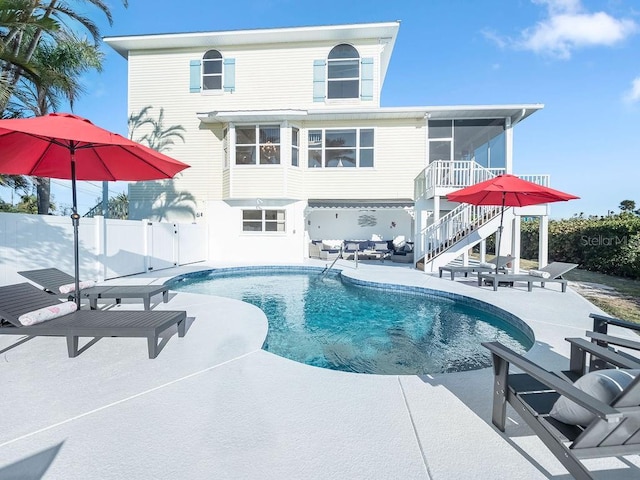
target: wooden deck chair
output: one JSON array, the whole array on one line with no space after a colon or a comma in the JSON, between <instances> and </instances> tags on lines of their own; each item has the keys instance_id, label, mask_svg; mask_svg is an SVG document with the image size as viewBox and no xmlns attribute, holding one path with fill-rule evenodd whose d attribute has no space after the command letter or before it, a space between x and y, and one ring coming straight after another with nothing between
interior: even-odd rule
<instances>
[{"instance_id":1,"label":"wooden deck chair","mask_svg":"<svg viewBox=\"0 0 640 480\"><path fill-rule=\"evenodd\" d=\"M163 297L164 304L168 302L168 286L164 285L107 285L103 286L100 285L87 288L81 288L81 297L89 299L91 309L96 309L98 299L115 299L116 304L119 304L123 298L138 298L142 300L145 310L150 310L151 297L161 293ZM47 268L43 269L32 270L16 272L36 284L40 286L46 291L55 295L60 298L69 299L74 298L73 292L69 293L60 293L60 287L74 283L74 277L56 268Z\"/></svg>"},{"instance_id":2,"label":"wooden deck chair","mask_svg":"<svg viewBox=\"0 0 640 480\"><path fill-rule=\"evenodd\" d=\"M558 262L553 262L538 270L533 270L526 274L507 274L498 276L485 273L478 273L478 287L484 283L492 285L495 291L500 283L508 283L512 285L515 282L526 282L528 286L528 291L532 291L532 287L534 283L540 283L543 289L546 283L560 283L562 292L566 292L567 284L567 280L563 278L564 275L578 266L578 264Z\"/></svg>"},{"instance_id":3,"label":"wooden deck chair","mask_svg":"<svg viewBox=\"0 0 640 480\"><path fill-rule=\"evenodd\" d=\"M505 256L495 257L484 264L481 263L467 266L453 265L447 265L439 267L439 277L442 278L444 272L450 272L451 280L454 280L455 274L458 273L463 273L466 278L469 273L489 273L497 271L507 272L506 265L515 260L514 256Z\"/></svg>"},{"instance_id":4,"label":"wooden deck chair","mask_svg":"<svg viewBox=\"0 0 640 480\"><path fill-rule=\"evenodd\" d=\"M506 404L509 403L576 480L585 480L594 478L581 459L624 456L640 453L640 375L636 376L610 403L606 403L578 388L568 381L555 374L545 370L498 342L487 342L482 344L492 352L494 375L494 396L492 422L500 431L505 432ZM593 414L593 419L586 425L575 425L562 422L549 415L553 406L561 395ZM629 478L640 478L640 471L635 467L630 467L637 470L630 474ZM524 373L510 374L509 369L511 364ZM592 374L601 374L606 371L597 371Z\"/></svg>"},{"instance_id":5,"label":"wooden deck chair","mask_svg":"<svg viewBox=\"0 0 640 480\"><path fill-rule=\"evenodd\" d=\"M20 315L60 303L60 300L28 283L0 286L0 334L6 334L32 336L66 336L69 357L78 356L78 337L142 337L148 340L149 358L155 358L158 353L158 339L160 334L176 324L180 338L185 335L186 311L124 311L80 310L30 326L24 326L19 319Z\"/></svg>"}]
</instances>

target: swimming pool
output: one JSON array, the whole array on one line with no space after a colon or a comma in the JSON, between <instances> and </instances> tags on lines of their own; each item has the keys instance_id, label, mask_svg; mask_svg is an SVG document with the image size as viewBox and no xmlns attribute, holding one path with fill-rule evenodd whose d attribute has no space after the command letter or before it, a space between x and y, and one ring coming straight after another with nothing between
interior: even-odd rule
<instances>
[{"instance_id":1,"label":"swimming pool","mask_svg":"<svg viewBox=\"0 0 640 480\"><path fill-rule=\"evenodd\" d=\"M450 298L443 293L428 289L377 284L358 285L336 272L323 276L321 270L313 268L260 267L250 268L219 269L180 276L169 283L171 289L182 291L235 298L255 305L264 311L269 321L269 328L263 349L284 357L310 365L349 372L383 374L424 374L472 370L489 366L491 362L489 352L479 344L483 341L498 341L521 353L531 348L533 336L527 326L515 317L490 305L464 297Z\"/></svg>"}]
</instances>

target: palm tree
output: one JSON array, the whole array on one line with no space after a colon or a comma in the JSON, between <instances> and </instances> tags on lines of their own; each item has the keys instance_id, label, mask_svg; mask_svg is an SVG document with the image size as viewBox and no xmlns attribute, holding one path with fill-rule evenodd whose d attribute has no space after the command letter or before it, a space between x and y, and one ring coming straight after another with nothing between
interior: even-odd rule
<instances>
[{"instance_id":1,"label":"palm tree","mask_svg":"<svg viewBox=\"0 0 640 480\"><path fill-rule=\"evenodd\" d=\"M66 25L79 25L93 37L94 46L99 46L101 39L100 32L96 24L88 17L72 9L68 3L57 0L3 0L0 4L0 25L6 29L0 36L1 43L2 62L0 74L11 91L15 88L23 74L29 70L24 69L29 64L44 36L49 37L55 42L61 32L68 33L78 29ZM76 0L81 3L90 4L98 8L106 17L111 26L112 18L109 7L101 0ZM0 97L0 111L4 111L7 105L8 99L3 101ZM122 0L125 7L129 6L127 0Z\"/></svg>"},{"instance_id":2,"label":"palm tree","mask_svg":"<svg viewBox=\"0 0 640 480\"><path fill-rule=\"evenodd\" d=\"M124 219L128 219L129 205L129 200L127 194L122 192L115 196L111 198L108 203L109 213L109 218Z\"/></svg>"},{"instance_id":3,"label":"palm tree","mask_svg":"<svg viewBox=\"0 0 640 480\"><path fill-rule=\"evenodd\" d=\"M79 79L84 72L93 69L101 72L104 55L97 46L85 39L81 39L72 34L64 33L59 35L57 43L41 40L30 62L40 71L39 81L35 83L22 78L19 83L19 87L15 92L10 108L24 116L41 116L58 110L63 99L67 100L72 109L75 102L84 89L80 83ZM50 178L36 177L35 182L37 190L38 208L38 214L48 214L50 207Z\"/></svg>"}]
</instances>

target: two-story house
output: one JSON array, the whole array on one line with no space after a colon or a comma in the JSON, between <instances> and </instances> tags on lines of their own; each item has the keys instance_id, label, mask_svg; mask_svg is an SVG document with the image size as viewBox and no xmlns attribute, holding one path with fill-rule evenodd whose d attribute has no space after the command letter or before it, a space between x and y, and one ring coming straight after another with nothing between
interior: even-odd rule
<instances>
[{"instance_id":1,"label":"two-story house","mask_svg":"<svg viewBox=\"0 0 640 480\"><path fill-rule=\"evenodd\" d=\"M132 184L129 190L131 217L206 222L210 225L210 259L277 261L298 261L307 256L310 240L339 239L404 238L415 241L418 256L424 255L443 231L435 229L457 205L446 202L446 193L513 168L513 127L543 106L538 104L474 106L380 107L381 93L400 22L112 37L104 41L128 60L128 107L131 114L151 105L156 112L163 108L165 125L183 126L185 143L177 142L168 154L192 166L172 181ZM444 264L462 252L453 250L448 256L436 255ZM505 249L518 249L514 241L504 241ZM509 227L505 238L517 239ZM495 232L497 225L492 224L486 230Z\"/></svg>"}]
</instances>

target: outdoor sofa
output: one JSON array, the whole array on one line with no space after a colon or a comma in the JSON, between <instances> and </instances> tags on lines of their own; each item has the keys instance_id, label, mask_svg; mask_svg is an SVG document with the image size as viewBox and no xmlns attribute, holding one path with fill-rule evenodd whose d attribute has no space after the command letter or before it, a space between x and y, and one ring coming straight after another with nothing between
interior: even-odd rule
<instances>
[{"instance_id":1,"label":"outdoor sofa","mask_svg":"<svg viewBox=\"0 0 640 480\"><path fill-rule=\"evenodd\" d=\"M353 260L357 254L359 260L384 259L391 253L390 242L382 240L345 240L342 257L347 260Z\"/></svg>"},{"instance_id":2,"label":"outdoor sofa","mask_svg":"<svg viewBox=\"0 0 640 480\"><path fill-rule=\"evenodd\" d=\"M142 300L146 311L150 309L151 297L162 293L164 303L168 303L169 288L165 285L126 285L116 286L104 285L106 286L94 286L87 288L81 288L81 297L89 300L90 308L97 309L97 303L99 299L115 299L116 304L120 304L123 298L138 298ZM35 270L21 271L18 273L32 282L40 286L47 292L56 295L57 297L67 299L74 298L73 292L67 293L61 293L60 287L73 284L75 280L74 277L56 268L47 268Z\"/></svg>"},{"instance_id":3,"label":"outdoor sofa","mask_svg":"<svg viewBox=\"0 0 640 480\"><path fill-rule=\"evenodd\" d=\"M563 278L563 275L577 267L578 264L559 262L552 262L545 267L538 270L532 270L525 274L502 274L498 275L489 273L478 273L478 286L482 286L483 283L493 285L494 292L498 289L499 284L508 284L513 285L514 282L520 282L527 283L528 291L531 292L534 283L540 283L543 289L546 283L560 283L562 292L566 292L567 286L567 280Z\"/></svg>"},{"instance_id":4,"label":"outdoor sofa","mask_svg":"<svg viewBox=\"0 0 640 480\"><path fill-rule=\"evenodd\" d=\"M186 329L186 311L124 311L80 310L32 325L26 326L21 323L20 316L41 309L64 303L27 282L0 287L0 334L6 334L30 336L61 336L66 337L69 357L76 357L80 352L78 345L78 337L140 337L147 338L149 358L154 359L159 352L158 341L160 334L176 324L179 337L184 337Z\"/></svg>"},{"instance_id":5,"label":"outdoor sofa","mask_svg":"<svg viewBox=\"0 0 640 480\"><path fill-rule=\"evenodd\" d=\"M466 278L469 273L488 273L497 271L503 273L508 273L506 266L511 262L515 260L515 257L511 256L501 256L499 257L495 257L491 260L487 262L483 262L473 265L468 265L464 266L460 265L447 265L439 267L439 277L442 278L444 272L449 272L452 281L453 281L456 273L463 273Z\"/></svg>"}]
</instances>

